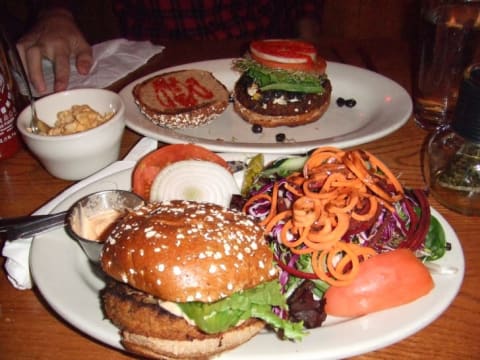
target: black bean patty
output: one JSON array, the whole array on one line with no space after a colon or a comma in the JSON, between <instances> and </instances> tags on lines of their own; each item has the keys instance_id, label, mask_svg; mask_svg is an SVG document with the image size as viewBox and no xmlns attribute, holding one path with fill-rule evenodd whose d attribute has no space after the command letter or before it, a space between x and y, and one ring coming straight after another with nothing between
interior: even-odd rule
<instances>
[{"instance_id":1,"label":"black bean patty","mask_svg":"<svg viewBox=\"0 0 480 360\"><path fill-rule=\"evenodd\" d=\"M234 93L235 98L245 107L250 110L260 114L267 115L282 116L297 115L307 113L323 105L330 97L332 89L330 81L326 78L323 84L325 91L321 94L311 94L296 92L292 92L280 90L271 90L260 92L260 97L257 101L248 94L247 90L254 82L252 78L244 73L235 84ZM279 99L282 95L287 104L274 103L274 99Z\"/></svg>"}]
</instances>

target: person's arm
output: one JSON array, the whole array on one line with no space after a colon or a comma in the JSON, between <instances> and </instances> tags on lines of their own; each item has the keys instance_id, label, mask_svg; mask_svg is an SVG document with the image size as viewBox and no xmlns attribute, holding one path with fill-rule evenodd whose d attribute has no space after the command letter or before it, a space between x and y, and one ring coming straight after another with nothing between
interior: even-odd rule
<instances>
[{"instance_id":1,"label":"person's arm","mask_svg":"<svg viewBox=\"0 0 480 360\"><path fill-rule=\"evenodd\" d=\"M77 25L71 12L65 7L54 6L46 8L40 12L33 27L17 41L17 48L30 80L39 94L44 94L46 91L46 86L42 69L42 59L45 58L53 62L55 76L54 91L59 91L67 89L70 73L69 63L70 57L74 56L77 69L80 74L86 74L89 72L93 62L91 46L88 43Z\"/></svg>"}]
</instances>

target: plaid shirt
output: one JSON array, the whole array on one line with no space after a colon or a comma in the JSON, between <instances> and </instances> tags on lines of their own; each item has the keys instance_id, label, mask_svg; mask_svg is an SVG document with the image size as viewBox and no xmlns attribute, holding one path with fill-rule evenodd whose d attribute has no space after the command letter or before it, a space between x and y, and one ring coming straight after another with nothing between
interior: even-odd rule
<instances>
[{"instance_id":1,"label":"plaid shirt","mask_svg":"<svg viewBox=\"0 0 480 360\"><path fill-rule=\"evenodd\" d=\"M246 39L276 37L281 38L296 37L298 20L308 16L321 22L322 0L176 0L113 0L113 10L117 14L124 37L134 40L150 40L154 42L160 42L164 39L210 39L219 40L231 38L241 38Z\"/></svg>"}]
</instances>

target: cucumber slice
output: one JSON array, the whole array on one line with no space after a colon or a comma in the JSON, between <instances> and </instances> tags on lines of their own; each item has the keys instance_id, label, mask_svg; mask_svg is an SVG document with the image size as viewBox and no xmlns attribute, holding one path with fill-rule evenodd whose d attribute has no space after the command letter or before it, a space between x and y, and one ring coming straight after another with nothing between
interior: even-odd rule
<instances>
[{"instance_id":1,"label":"cucumber slice","mask_svg":"<svg viewBox=\"0 0 480 360\"><path fill-rule=\"evenodd\" d=\"M306 154L301 156L296 156L284 158L279 159L274 161L263 170L260 175L263 177L266 177L274 175L278 175L282 177L288 176L290 174L296 171L301 171L308 157Z\"/></svg>"}]
</instances>

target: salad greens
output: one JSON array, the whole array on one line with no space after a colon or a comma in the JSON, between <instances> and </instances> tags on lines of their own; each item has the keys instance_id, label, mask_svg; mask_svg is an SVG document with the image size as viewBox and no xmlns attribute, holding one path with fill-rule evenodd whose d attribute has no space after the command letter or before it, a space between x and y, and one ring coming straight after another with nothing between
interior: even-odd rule
<instances>
[{"instance_id":1,"label":"salad greens","mask_svg":"<svg viewBox=\"0 0 480 360\"><path fill-rule=\"evenodd\" d=\"M447 247L446 238L445 233L440 223L436 218L432 216L429 229L427 236L425 240L425 247L424 252L427 254L424 259L426 261L432 261L437 260L443 257L446 251Z\"/></svg>"},{"instance_id":2,"label":"salad greens","mask_svg":"<svg viewBox=\"0 0 480 360\"><path fill-rule=\"evenodd\" d=\"M424 191L417 189L404 189L404 195L392 204L394 209L380 207L374 216L367 221L357 221L350 219L347 232L343 234L341 240L370 247L380 253L400 248L408 248L424 261L431 261L439 259L444 255L447 248L445 233L440 223L430 212L430 206ZM290 191L286 184L286 177L296 172L302 173L304 165L310 154L281 158L259 169L264 159L255 155L247 165L244 193L248 196L257 196L257 201L250 203L245 212L260 220L265 219L270 210L271 203L268 197L258 196L264 194L272 194L275 185L278 204L283 208L291 206L299 195ZM296 291L310 281L314 286L309 288L314 299L322 299L330 286L328 282L320 280L313 270L311 253L297 254L284 245L281 235L286 221L280 220L271 227L267 237L275 259L281 270L278 283L285 298L295 297ZM232 322L252 316L256 316L266 320L276 315L260 305L254 305L251 311L238 306L233 309L229 304L223 313L228 319L219 320ZM286 336L292 338L301 333L300 328L284 327L284 320L279 319L268 322L275 328L284 329ZM288 313L289 309L282 304L277 309L280 314Z\"/></svg>"},{"instance_id":3,"label":"salad greens","mask_svg":"<svg viewBox=\"0 0 480 360\"><path fill-rule=\"evenodd\" d=\"M280 90L293 92L314 93L323 93L324 91L323 83L326 77L325 75L320 76L300 71L290 71L279 69L275 69L264 66L250 59L244 58L235 61L234 68L245 73L255 81L259 86L261 91L272 90Z\"/></svg>"},{"instance_id":4,"label":"salad greens","mask_svg":"<svg viewBox=\"0 0 480 360\"><path fill-rule=\"evenodd\" d=\"M425 261L432 261L440 259L445 253L447 247L445 233L439 221L428 210L428 214L422 214L422 207L429 210L429 206L424 197L420 197L421 191L406 189L405 193L409 200L407 204L400 202L394 204L396 216L382 216L375 224L371 225L368 235L362 234L348 237L348 241L363 243L367 237L376 239L374 243L369 245L379 246L378 250L386 250L404 246L410 247ZM278 181L297 171L301 171L310 154L281 158L270 163L261 171L257 173L257 177L253 182L249 179L250 192L254 192L268 189L274 181ZM409 231L400 225L400 222L412 227L415 223L419 223L422 216L429 216L428 232L425 239L417 239L417 229L413 228ZM302 262L308 262L308 256L301 256L296 264L296 269L310 274L312 269L308 269L308 265L302 265ZM277 247L274 251L278 257L283 257L281 245L273 245ZM290 259L281 259L286 265ZM380 237L384 238L381 242L377 241ZM381 235L383 232L388 235Z\"/></svg>"},{"instance_id":5,"label":"salad greens","mask_svg":"<svg viewBox=\"0 0 480 360\"><path fill-rule=\"evenodd\" d=\"M223 299L213 303L192 302L182 303L177 303L187 317L194 321L199 328L208 333L216 333L225 331L238 324L241 320L246 320L252 317L262 319L274 329L281 332L286 338L294 340L301 340L305 334L302 322L295 323L281 318L272 312L272 306L282 308L286 307L285 295L282 294L278 280L274 280L260 285L254 288L235 293L229 297Z\"/></svg>"}]
</instances>

